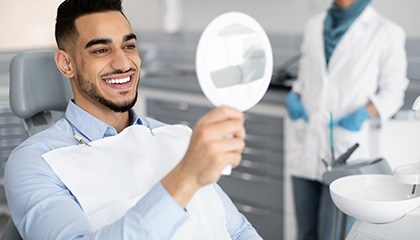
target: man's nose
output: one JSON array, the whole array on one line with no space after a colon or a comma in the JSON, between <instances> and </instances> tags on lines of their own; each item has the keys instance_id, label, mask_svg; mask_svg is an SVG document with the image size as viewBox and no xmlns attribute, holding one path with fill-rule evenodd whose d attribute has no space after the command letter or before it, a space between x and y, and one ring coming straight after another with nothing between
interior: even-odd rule
<instances>
[{"instance_id":1,"label":"man's nose","mask_svg":"<svg viewBox=\"0 0 420 240\"><path fill-rule=\"evenodd\" d=\"M116 70L120 70L125 71L131 68L131 62L130 60L123 50L115 50L114 53L113 58L111 62L111 67Z\"/></svg>"}]
</instances>

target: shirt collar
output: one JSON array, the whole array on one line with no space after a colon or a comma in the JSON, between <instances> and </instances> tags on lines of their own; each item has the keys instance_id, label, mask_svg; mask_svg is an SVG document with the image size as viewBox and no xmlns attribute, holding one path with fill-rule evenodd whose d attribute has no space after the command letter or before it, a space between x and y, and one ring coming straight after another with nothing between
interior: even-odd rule
<instances>
[{"instance_id":1,"label":"shirt collar","mask_svg":"<svg viewBox=\"0 0 420 240\"><path fill-rule=\"evenodd\" d=\"M65 114L65 117L70 121L73 126L74 130L81 134L90 141L94 141L105 137L112 136L117 134L116 130L111 126L100 120L83 109L76 105L73 101L69 101ZM134 111L130 110L129 114L130 118L130 125L142 125L142 121L139 115Z\"/></svg>"},{"instance_id":2,"label":"shirt collar","mask_svg":"<svg viewBox=\"0 0 420 240\"><path fill-rule=\"evenodd\" d=\"M134 110L130 110L130 121L131 125L143 125L143 122L141 118Z\"/></svg>"}]
</instances>

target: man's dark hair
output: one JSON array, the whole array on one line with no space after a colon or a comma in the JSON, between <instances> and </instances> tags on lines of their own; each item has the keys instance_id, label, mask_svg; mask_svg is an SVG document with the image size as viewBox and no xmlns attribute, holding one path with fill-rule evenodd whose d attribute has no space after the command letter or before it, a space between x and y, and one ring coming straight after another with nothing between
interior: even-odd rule
<instances>
[{"instance_id":1,"label":"man's dark hair","mask_svg":"<svg viewBox=\"0 0 420 240\"><path fill-rule=\"evenodd\" d=\"M61 3L57 10L57 15L55 29L55 36L58 48L63 50L69 40L77 40L78 34L75 24L76 19L82 16L87 14L104 12L111 11L118 11L122 13L122 0L66 0Z\"/></svg>"}]
</instances>

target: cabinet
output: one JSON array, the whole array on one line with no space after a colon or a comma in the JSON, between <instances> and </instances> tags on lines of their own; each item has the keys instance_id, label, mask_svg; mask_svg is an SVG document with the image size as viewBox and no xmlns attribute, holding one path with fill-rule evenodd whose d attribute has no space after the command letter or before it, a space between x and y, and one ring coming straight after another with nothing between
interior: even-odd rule
<instances>
[{"instance_id":1,"label":"cabinet","mask_svg":"<svg viewBox=\"0 0 420 240\"><path fill-rule=\"evenodd\" d=\"M278 240L284 238L284 171L284 135L283 128L285 112L281 105L267 103L263 101L249 111L245 113L246 145L241 164L233 170L231 176L222 176L218 183L230 197L241 212L247 217L263 238L268 240L272 239ZM141 86L139 94L141 98L136 106L136 110L148 116L169 124L184 124L193 127L198 119L213 107L200 91L184 91L177 89L166 89L161 86Z\"/></svg>"}]
</instances>

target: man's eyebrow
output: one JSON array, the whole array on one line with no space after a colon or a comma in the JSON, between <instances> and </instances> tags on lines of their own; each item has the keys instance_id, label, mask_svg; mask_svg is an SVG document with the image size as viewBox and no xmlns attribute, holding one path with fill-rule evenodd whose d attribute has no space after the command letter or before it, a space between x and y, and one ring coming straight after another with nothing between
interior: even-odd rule
<instances>
[{"instance_id":1,"label":"man's eyebrow","mask_svg":"<svg viewBox=\"0 0 420 240\"><path fill-rule=\"evenodd\" d=\"M101 44L108 44L112 43L112 41L111 39L103 38L99 38L97 39L93 39L88 42L85 46L85 48L88 48L94 45ZM137 40L137 36L133 33L132 33L123 37L123 41L125 42L130 40L133 39Z\"/></svg>"},{"instance_id":2,"label":"man's eyebrow","mask_svg":"<svg viewBox=\"0 0 420 240\"><path fill-rule=\"evenodd\" d=\"M130 40L133 39L137 40L137 36L133 33L132 33L130 34L129 34L125 36L124 35L123 41L125 42Z\"/></svg>"},{"instance_id":3,"label":"man's eyebrow","mask_svg":"<svg viewBox=\"0 0 420 240\"><path fill-rule=\"evenodd\" d=\"M110 39L105 39L99 38L101 39L93 39L88 42L85 47L86 48L88 48L94 45L101 44L108 44L112 42L112 40Z\"/></svg>"}]
</instances>

